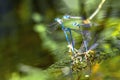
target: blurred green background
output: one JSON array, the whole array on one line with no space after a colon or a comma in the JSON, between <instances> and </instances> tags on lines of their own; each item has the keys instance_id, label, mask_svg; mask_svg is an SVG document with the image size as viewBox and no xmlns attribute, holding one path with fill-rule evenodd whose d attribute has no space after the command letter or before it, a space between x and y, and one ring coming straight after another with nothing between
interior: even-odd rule
<instances>
[{"instance_id":1,"label":"blurred green background","mask_svg":"<svg viewBox=\"0 0 120 80\"><path fill-rule=\"evenodd\" d=\"M90 78L86 78L81 76L81 78L75 74L74 75L72 79L71 76L72 75L66 76L60 67L58 66L66 66L62 68L67 69L66 65L68 60L66 59L68 58L67 51L68 53L67 43L64 36L63 32L59 29L55 31L50 32L50 26L47 26L54 22L54 18L59 17L61 18L63 15L68 14L76 16L84 16L89 17L95 10L99 4L101 0L0 0L0 80L120 80L120 68L119 70L120 64L119 65L120 59L120 13L120 4L119 6L120 0L106 0L102 8L92 21L92 22L99 23L98 28L93 29L94 34L93 39L96 35L98 40L103 40L101 39L105 38L105 41L99 45L98 49L95 50L103 55L101 59L99 64L95 64L92 68L93 72ZM76 40L77 45L79 48L81 40L79 34L74 33ZM66 22L66 25L71 25L71 22ZM79 72L84 74L84 71ZM58 68L54 68L53 66L58 67Z\"/></svg>"}]
</instances>

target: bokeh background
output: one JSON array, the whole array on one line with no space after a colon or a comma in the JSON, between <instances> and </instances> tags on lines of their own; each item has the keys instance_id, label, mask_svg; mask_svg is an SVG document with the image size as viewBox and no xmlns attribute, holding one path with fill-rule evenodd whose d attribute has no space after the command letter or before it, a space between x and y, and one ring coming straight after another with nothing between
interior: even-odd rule
<instances>
[{"instance_id":1,"label":"bokeh background","mask_svg":"<svg viewBox=\"0 0 120 80\"><path fill-rule=\"evenodd\" d=\"M54 19L57 17L61 17L66 14L68 14L78 16L84 16L89 17L95 10L99 4L101 0L0 0L0 80L83 80L120 80L120 68L119 70L120 64L119 65L120 59L120 13L120 4L119 6L120 0L106 0L102 8L92 21L99 24L97 29L93 29L94 34L98 34L97 35L98 40L105 38L106 40L102 43L101 43L99 47L96 51L97 51L104 55L100 63L93 66L93 73L91 77L89 78L82 77L81 79L76 77L78 75L74 74L75 78L73 79L70 78L71 75L67 76L62 73L61 68L54 69L54 67L50 67L51 65L60 66L64 65L65 64L61 61L67 61L66 57L69 55L65 54L68 52L67 43L64 36L63 32L59 29L55 31L54 32L53 27L57 25L55 25L49 26L54 23ZM75 38L77 38L77 39L76 43L80 43L81 41L78 34L74 34ZM67 22L66 25L71 25L71 22ZM95 38L95 36L92 37Z\"/></svg>"}]
</instances>

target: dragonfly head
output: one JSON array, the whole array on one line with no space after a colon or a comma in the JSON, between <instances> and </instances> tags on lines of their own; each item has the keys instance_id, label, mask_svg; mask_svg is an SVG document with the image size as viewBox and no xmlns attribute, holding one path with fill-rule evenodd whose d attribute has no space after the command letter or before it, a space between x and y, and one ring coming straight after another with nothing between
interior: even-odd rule
<instances>
[{"instance_id":1,"label":"dragonfly head","mask_svg":"<svg viewBox=\"0 0 120 80\"><path fill-rule=\"evenodd\" d=\"M62 24L63 21L59 18L55 18L55 21L59 23L60 24Z\"/></svg>"}]
</instances>

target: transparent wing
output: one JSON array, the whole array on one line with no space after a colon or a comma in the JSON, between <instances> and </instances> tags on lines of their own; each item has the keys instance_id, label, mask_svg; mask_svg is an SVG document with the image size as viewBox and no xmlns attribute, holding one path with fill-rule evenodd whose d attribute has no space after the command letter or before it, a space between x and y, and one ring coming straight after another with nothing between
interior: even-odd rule
<instances>
[{"instance_id":1,"label":"transparent wing","mask_svg":"<svg viewBox=\"0 0 120 80\"><path fill-rule=\"evenodd\" d=\"M95 43L88 49L91 50L92 50L96 48L99 44L100 43Z\"/></svg>"},{"instance_id":2,"label":"transparent wing","mask_svg":"<svg viewBox=\"0 0 120 80\"><path fill-rule=\"evenodd\" d=\"M53 23L49 25L48 24L48 28L47 26L49 32L53 32L53 31L57 30L57 29L59 25L57 22L55 22Z\"/></svg>"}]
</instances>

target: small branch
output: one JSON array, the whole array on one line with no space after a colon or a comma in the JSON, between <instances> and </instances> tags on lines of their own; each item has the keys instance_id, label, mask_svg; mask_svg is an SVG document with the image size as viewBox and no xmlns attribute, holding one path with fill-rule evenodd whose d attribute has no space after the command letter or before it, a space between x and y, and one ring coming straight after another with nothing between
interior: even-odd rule
<instances>
[{"instance_id":1,"label":"small branch","mask_svg":"<svg viewBox=\"0 0 120 80\"><path fill-rule=\"evenodd\" d=\"M103 4L106 0L102 0L98 7L95 11L88 19L91 20L100 10Z\"/></svg>"}]
</instances>

